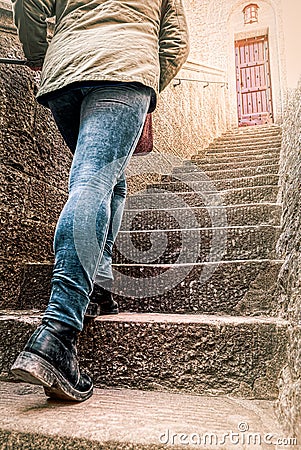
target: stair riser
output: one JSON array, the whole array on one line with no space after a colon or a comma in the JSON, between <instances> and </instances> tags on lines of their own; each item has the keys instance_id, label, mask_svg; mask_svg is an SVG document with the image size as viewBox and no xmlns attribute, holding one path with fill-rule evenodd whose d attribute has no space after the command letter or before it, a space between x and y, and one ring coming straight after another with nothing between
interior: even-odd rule
<instances>
[{"instance_id":1,"label":"stair riser","mask_svg":"<svg viewBox=\"0 0 301 450\"><path fill-rule=\"evenodd\" d=\"M128 197L126 204L126 209L157 209L172 208L194 207L213 206L218 206L236 204L258 203L271 202L276 203L278 192L278 186L268 186L263 187L248 188L225 191L220 191L217 193L212 194L204 192L182 193L183 192L173 193L146 194Z\"/></svg>"},{"instance_id":2,"label":"stair riser","mask_svg":"<svg viewBox=\"0 0 301 450\"><path fill-rule=\"evenodd\" d=\"M278 175L264 175L262 176L241 178L220 180L213 183L217 190L222 190L239 188L248 187L263 186L268 185L278 185L279 177ZM200 181L192 181L190 180L186 183L181 183L175 178L174 182L167 183L153 184L146 187L149 189L160 189L169 191L174 192L187 191L191 190L196 191L208 190L208 186L212 185L212 181L208 182Z\"/></svg>"},{"instance_id":3,"label":"stair riser","mask_svg":"<svg viewBox=\"0 0 301 450\"><path fill-rule=\"evenodd\" d=\"M278 299L275 295L277 284L277 279L282 263L270 261L235 262L181 266L114 266L114 296L119 301L120 311L151 313L171 313L228 314L233 316L261 314L268 315L276 315L278 310ZM46 307L49 299L52 270L52 264L37 265L28 263L24 268L24 281L19 294L18 300L14 302L16 309L42 309ZM11 305L8 298L6 303L1 306L10 310Z\"/></svg>"},{"instance_id":4,"label":"stair riser","mask_svg":"<svg viewBox=\"0 0 301 450\"><path fill-rule=\"evenodd\" d=\"M218 326L155 324L151 326L147 323L134 325L100 322L87 329L83 338L83 367L88 368L94 378L96 385L115 387L130 387L144 389L172 390L205 394L223 395L235 392L237 396L245 396L241 385L247 385L250 390L246 397L271 399L277 397L277 377L284 354L283 345L286 341L285 330L276 330L273 326L251 327L223 327L222 329ZM89 336L92 331L97 343L94 347L94 352L89 354ZM267 386L265 393L262 389L261 384ZM269 373L268 380L264 373ZM269 346L272 338L273 345ZM248 345L251 340L252 346ZM255 388L251 389L252 384Z\"/></svg>"},{"instance_id":5,"label":"stair riser","mask_svg":"<svg viewBox=\"0 0 301 450\"><path fill-rule=\"evenodd\" d=\"M222 134L223 135L219 138L225 138L223 139L230 138L228 139L235 138L240 138L244 139L251 138L257 139L255 138L263 138L272 137L270 136L278 137L282 136L282 130L281 128L271 129L270 128L262 129L261 130L257 128L256 129L252 129L248 128L250 129L246 129L242 130L242 129L228 131Z\"/></svg>"},{"instance_id":6,"label":"stair riser","mask_svg":"<svg viewBox=\"0 0 301 450\"><path fill-rule=\"evenodd\" d=\"M227 229L187 230L170 231L164 230L160 231L126 232L120 232L117 239L113 255L113 262L117 264L141 264L145 263L156 264L181 264L206 262L209 258L210 253L223 261L243 259L276 259L276 254L275 250L277 241L280 236L280 229L274 227L252 228ZM221 256L221 247L225 249Z\"/></svg>"},{"instance_id":7,"label":"stair riser","mask_svg":"<svg viewBox=\"0 0 301 450\"><path fill-rule=\"evenodd\" d=\"M256 314L275 315L277 311L277 300L274 295L281 263L263 261L259 262L244 262L220 263L190 266L167 267L153 266L115 266L115 275L114 289L121 311L138 312L183 313L245 315L252 315Z\"/></svg>"},{"instance_id":8,"label":"stair riser","mask_svg":"<svg viewBox=\"0 0 301 450\"><path fill-rule=\"evenodd\" d=\"M278 163L273 165L259 166L255 167L245 168L241 168L233 170L220 170L214 171L212 170L205 172L210 179L223 180L223 179L238 178L254 176L262 174L262 175L267 174L267 175L272 174L278 175L279 167ZM174 176L177 180L190 181L198 181L204 172L197 166L195 165L189 170L188 166L176 168L173 171L173 175L162 175L161 182L166 182L171 181Z\"/></svg>"},{"instance_id":9,"label":"stair riser","mask_svg":"<svg viewBox=\"0 0 301 450\"><path fill-rule=\"evenodd\" d=\"M146 318L145 322L104 320L90 321L82 334L79 343L79 356L82 369L90 371L96 387L116 387L189 392L201 394L225 395L230 394L247 398L273 399L277 397L277 378L283 364L287 340L285 327L279 327L272 323L259 323L255 322L238 324L213 322L203 323L153 322ZM0 322L1 334L2 338L0 356L1 375L4 378L17 355L21 350L38 323L30 320L26 323L13 319Z\"/></svg>"},{"instance_id":10,"label":"stair riser","mask_svg":"<svg viewBox=\"0 0 301 450\"><path fill-rule=\"evenodd\" d=\"M266 141L258 142L253 141L247 142L241 142L231 141L230 143L220 142L214 142L209 145L208 148L209 151L215 151L213 150L220 151L231 152L231 151L235 152L240 150L241 152L248 151L263 151L269 149L272 151L274 150L279 152L281 148L281 141L267 140Z\"/></svg>"},{"instance_id":11,"label":"stair riser","mask_svg":"<svg viewBox=\"0 0 301 450\"><path fill-rule=\"evenodd\" d=\"M187 228L194 228L196 221L200 228L205 228L212 227L218 218L220 213L220 208L196 208L192 210L181 209L176 212L173 210L146 210L142 211L136 210L125 210L121 229L125 231L133 230L170 229L182 228L180 223L186 223ZM251 205L249 206L237 206L225 208L226 219L229 226L266 225L265 224L280 226L280 222L282 210L280 205ZM178 214L180 214L181 222L178 219Z\"/></svg>"},{"instance_id":12,"label":"stair riser","mask_svg":"<svg viewBox=\"0 0 301 450\"><path fill-rule=\"evenodd\" d=\"M213 162L209 164L202 162L197 162L194 164L190 161L184 161L183 166L183 171L188 171L195 166L197 166L198 170L208 171L231 170L248 168L249 167L254 168L279 164L279 158L270 158L268 159L263 159L259 161L254 160L250 160L233 162L215 163Z\"/></svg>"},{"instance_id":13,"label":"stair riser","mask_svg":"<svg viewBox=\"0 0 301 450\"><path fill-rule=\"evenodd\" d=\"M281 144L282 140L282 135L280 134L271 134L273 135L249 136L244 137L234 136L232 134L232 137L224 135L214 140L213 143L223 143L228 144L240 142L243 143L261 143L273 141Z\"/></svg>"},{"instance_id":14,"label":"stair riser","mask_svg":"<svg viewBox=\"0 0 301 450\"><path fill-rule=\"evenodd\" d=\"M261 161L264 161L268 159L273 159L277 162L279 159L276 155L270 154L259 155L255 155L243 156L245 155L234 157L229 156L225 155L217 156L218 155L212 156L208 156L206 155L192 161L199 165L202 164L211 164L211 163L215 164L228 163L247 162L252 161L259 165L261 164Z\"/></svg>"},{"instance_id":15,"label":"stair riser","mask_svg":"<svg viewBox=\"0 0 301 450\"><path fill-rule=\"evenodd\" d=\"M216 158L225 157L240 157L244 156L248 157L252 156L265 158L277 156L281 155L279 149L259 150L248 150L236 151L220 150L222 151L208 149L205 153L205 156L212 157L218 157ZM192 161L196 160L203 157L204 155L202 152L200 155L197 155L191 158Z\"/></svg>"}]
</instances>

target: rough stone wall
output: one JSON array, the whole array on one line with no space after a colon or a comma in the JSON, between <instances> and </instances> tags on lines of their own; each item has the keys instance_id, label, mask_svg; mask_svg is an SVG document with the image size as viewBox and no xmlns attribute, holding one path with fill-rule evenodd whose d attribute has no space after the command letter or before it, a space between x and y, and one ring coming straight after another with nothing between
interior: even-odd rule
<instances>
[{"instance_id":1,"label":"rough stone wall","mask_svg":"<svg viewBox=\"0 0 301 450\"><path fill-rule=\"evenodd\" d=\"M288 95L283 128L283 147L281 161L281 175L282 199L284 207L283 214L283 232L278 244L279 254L286 260L279 275L279 284L281 292L280 314L290 321L289 338L288 365L283 369L279 383L280 394L277 404L277 410L280 420L285 426L288 432L293 433L299 438L301 444L301 155L300 151L301 143L301 82L297 90L291 91Z\"/></svg>"},{"instance_id":2,"label":"rough stone wall","mask_svg":"<svg viewBox=\"0 0 301 450\"><path fill-rule=\"evenodd\" d=\"M35 102L35 93L37 88L36 75L27 68L19 66L7 66L1 65L0 86L0 176L1 180L0 194L1 198L0 207L1 218L0 227L1 242L0 263L1 298L0 307L23 307L19 302L19 293L23 282L25 265L30 262L40 263L52 260L52 238L56 221L66 198L67 182L71 156L64 144L48 111ZM23 58L23 56L11 20L11 14L6 8L0 8L0 57Z\"/></svg>"}]
</instances>

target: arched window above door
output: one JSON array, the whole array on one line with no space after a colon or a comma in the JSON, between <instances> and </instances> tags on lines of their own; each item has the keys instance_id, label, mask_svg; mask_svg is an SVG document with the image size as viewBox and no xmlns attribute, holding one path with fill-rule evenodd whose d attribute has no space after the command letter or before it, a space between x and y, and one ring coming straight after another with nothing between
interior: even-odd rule
<instances>
[{"instance_id":1,"label":"arched window above door","mask_svg":"<svg viewBox=\"0 0 301 450\"><path fill-rule=\"evenodd\" d=\"M257 4L253 3L248 5L243 9L244 17L244 23L247 24L257 23L258 21L258 13L259 7Z\"/></svg>"}]
</instances>

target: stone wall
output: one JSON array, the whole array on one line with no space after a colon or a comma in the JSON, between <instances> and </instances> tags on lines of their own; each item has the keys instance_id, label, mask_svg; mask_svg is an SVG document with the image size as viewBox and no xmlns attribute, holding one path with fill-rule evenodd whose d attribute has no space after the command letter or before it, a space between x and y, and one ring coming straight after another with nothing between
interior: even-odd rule
<instances>
[{"instance_id":1,"label":"stone wall","mask_svg":"<svg viewBox=\"0 0 301 450\"><path fill-rule=\"evenodd\" d=\"M0 274L1 290L0 307L22 308L22 286L32 280L32 295L38 296L39 285L35 281L34 273L28 276L28 270L43 270L42 263L53 261L52 242L55 224L67 196L68 174L71 162L71 155L57 131L56 126L48 110L36 103L35 98L38 82L38 76L25 67L9 65L0 65L0 140L1 214L0 231L1 235ZM227 127L226 112L225 87L223 87L224 73L199 64L189 63L178 77L196 81L181 81L177 86L171 85L161 96L157 110L154 115L155 141L155 152L148 157L135 157L129 168L129 182L130 190L140 190L149 182L158 179L160 172L169 172L173 166L181 164L183 160L200 151ZM11 58L24 58L12 20L10 5L8 1L0 2L0 57ZM205 89L203 81L213 81ZM140 175L147 170L148 175ZM28 263L36 263L29 267Z\"/></svg>"},{"instance_id":2,"label":"stone wall","mask_svg":"<svg viewBox=\"0 0 301 450\"><path fill-rule=\"evenodd\" d=\"M189 61L170 85L160 96L157 109L153 115L154 131L154 152L148 156L133 157L127 172L129 176L133 175L128 181L130 192L143 189L148 182L158 181L158 174L169 173L174 166L181 165L184 159L190 159L192 155L202 152L214 139L222 134L229 126L227 112L229 108L227 100L228 93L224 72L205 65Z\"/></svg>"},{"instance_id":3,"label":"stone wall","mask_svg":"<svg viewBox=\"0 0 301 450\"><path fill-rule=\"evenodd\" d=\"M35 100L37 85L36 75L25 67L1 65L0 86L0 169L1 221L0 225L1 245L0 259L1 287L0 307L23 307L19 302L19 293L24 281L26 264L30 262L42 263L52 260L52 239L55 223L66 198L68 173L71 161L71 155L64 145L48 110L37 104ZM0 13L0 57L19 58L23 57L11 19L11 12L2 6Z\"/></svg>"},{"instance_id":4,"label":"stone wall","mask_svg":"<svg viewBox=\"0 0 301 450\"><path fill-rule=\"evenodd\" d=\"M301 440L301 155L300 151L301 143L301 82L298 89L292 91L288 94L283 127L283 146L281 158L281 179L283 208L283 232L278 244L279 254L285 261L279 276L279 284L281 291L280 314L290 321L288 363L282 372L279 382L280 395L277 404L277 411L280 419L289 433L298 436L300 446Z\"/></svg>"}]
</instances>

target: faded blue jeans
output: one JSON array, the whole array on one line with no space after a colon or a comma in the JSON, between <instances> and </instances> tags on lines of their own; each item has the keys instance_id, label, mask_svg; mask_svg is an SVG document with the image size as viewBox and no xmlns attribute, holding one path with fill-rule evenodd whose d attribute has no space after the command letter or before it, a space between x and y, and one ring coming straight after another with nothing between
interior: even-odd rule
<instances>
[{"instance_id":1,"label":"faded blue jeans","mask_svg":"<svg viewBox=\"0 0 301 450\"><path fill-rule=\"evenodd\" d=\"M47 101L59 129L69 147L74 154L69 180L69 196L58 220L54 238L55 263L53 273L50 300L44 315L45 319L55 319L70 325L78 330L82 330L84 316L95 281L102 282L113 278L111 266L113 245L121 223L126 193L126 183L124 171L131 156L142 131L144 122L150 103L151 89L138 83L100 83L95 87L77 87Z\"/></svg>"}]
</instances>

